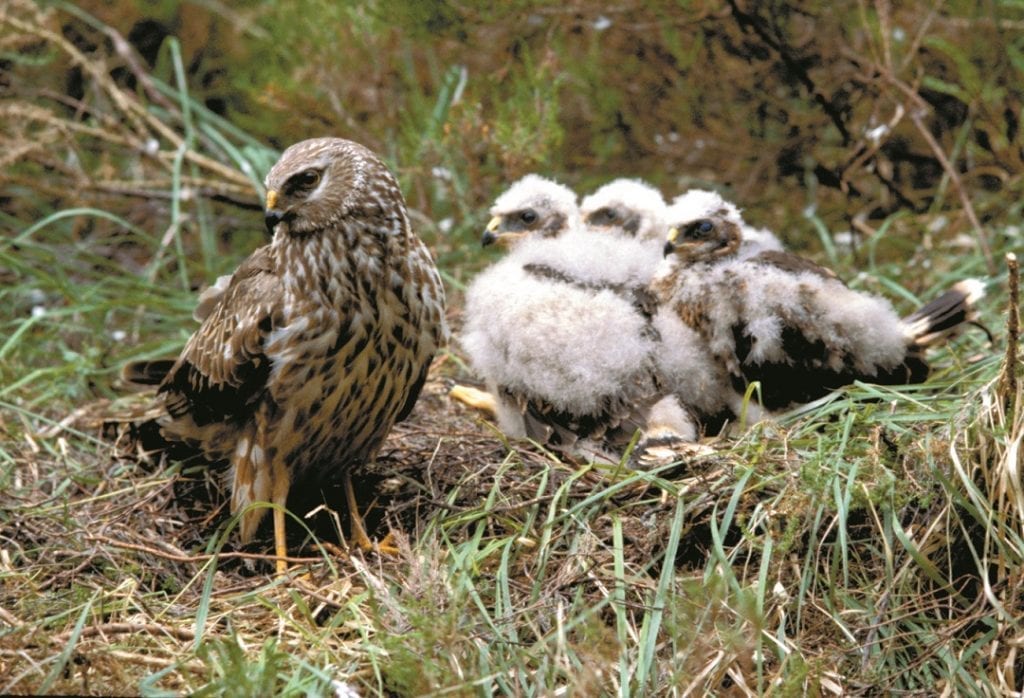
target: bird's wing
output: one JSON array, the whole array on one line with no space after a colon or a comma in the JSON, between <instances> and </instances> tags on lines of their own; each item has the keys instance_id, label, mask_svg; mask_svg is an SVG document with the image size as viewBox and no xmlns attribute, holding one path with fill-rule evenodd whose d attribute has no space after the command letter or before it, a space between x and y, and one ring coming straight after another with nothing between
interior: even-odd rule
<instances>
[{"instance_id":1,"label":"bird's wing","mask_svg":"<svg viewBox=\"0 0 1024 698\"><path fill-rule=\"evenodd\" d=\"M779 250L766 250L749 258L750 262L768 265L789 273L796 273L807 272L828 279L838 280L838 276L833 271L805 258Z\"/></svg>"},{"instance_id":2,"label":"bird's wing","mask_svg":"<svg viewBox=\"0 0 1024 698\"><path fill-rule=\"evenodd\" d=\"M196 321L202 323L212 313L214 309L224 296L230 285L233 275L225 275L218 277L215 283L203 291L198 297L196 307L193 312L193 317Z\"/></svg>"},{"instance_id":3,"label":"bird's wing","mask_svg":"<svg viewBox=\"0 0 1024 698\"><path fill-rule=\"evenodd\" d=\"M888 384L908 382L919 371L909 364L904 326L887 300L868 293L849 289L829 271L807 260L780 252L766 252L751 259L760 269L747 269L742 273L743 291L736 323L730 328L742 379L735 382L738 390L751 381L760 381L764 406L773 410L811 401L856 380Z\"/></svg>"},{"instance_id":4,"label":"bird's wing","mask_svg":"<svg viewBox=\"0 0 1024 698\"><path fill-rule=\"evenodd\" d=\"M280 321L282 291L268 246L255 251L236 271L218 303L190 339L159 389L164 396L166 408L171 416L177 418L188 415L199 426L238 417L250 410L252 401L264 391L270 371L270 362L264 352L265 339Z\"/></svg>"},{"instance_id":5,"label":"bird's wing","mask_svg":"<svg viewBox=\"0 0 1024 698\"><path fill-rule=\"evenodd\" d=\"M542 397L517 391L504 387L500 388L502 395L518 409L522 417L526 436L540 443L561 449L571 449L580 439L588 439L620 447L626 445L636 429L644 426L643 414L656 397L656 389L652 381L642 385L628 386L622 395L595 398L592 412L585 414L575 414L556 408Z\"/></svg>"}]
</instances>

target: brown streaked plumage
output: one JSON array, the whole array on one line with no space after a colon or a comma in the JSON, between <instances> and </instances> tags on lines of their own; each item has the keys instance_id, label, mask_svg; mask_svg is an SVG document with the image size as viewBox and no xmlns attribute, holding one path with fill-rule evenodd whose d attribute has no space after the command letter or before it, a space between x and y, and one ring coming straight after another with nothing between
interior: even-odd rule
<instances>
[{"instance_id":1,"label":"brown streaked plumage","mask_svg":"<svg viewBox=\"0 0 1024 698\"><path fill-rule=\"evenodd\" d=\"M442 282L426 248L411 230L404 201L393 175L369 149L338 137L305 140L288 148L267 176L267 227L274 232L272 242L252 253L220 288L202 295L196 315L202 322L158 388L167 412L160 425L167 439L194 444L209 461L229 463L233 511L241 513L240 534L244 543L252 538L266 507L247 508L255 502L273 502L277 556L285 556L283 508L293 482L311 486L341 478L345 484L355 538L362 545L368 544L356 508L347 469L373 457L392 425L407 416L416 400L435 352L447 341ZM129 367L126 376L145 375L145 368Z\"/></svg>"}]
</instances>

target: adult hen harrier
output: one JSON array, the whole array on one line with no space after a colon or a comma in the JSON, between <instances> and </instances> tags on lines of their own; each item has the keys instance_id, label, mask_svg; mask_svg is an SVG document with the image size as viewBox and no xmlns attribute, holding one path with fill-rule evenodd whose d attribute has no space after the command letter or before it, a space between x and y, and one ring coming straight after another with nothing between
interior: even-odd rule
<instances>
[{"instance_id":1,"label":"adult hen harrier","mask_svg":"<svg viewBox=\"0 0 1024 698\"><path fill-rule=\"evenodd\" d=\"M262 501L274 503L275 550L279 572L287 568L284 507L292 483L313 487L340 477L344 483L355 543L370 546L358 512L347 469L374 456L393 424L408 416L422 387L433 355L447 340L442 283L427 249L411 230L404 201L394 177L376 155L357 143L337 138L319 138L300 142L288 148L267 175L266 223L273 242L252 252L218 292L207 295L196 314L203 322L168 371L167 362L129 366L125 377L146 382L153 372L165 374L157 389L167 414L159 420L164 437L196 446L208 461L229 463L233 512L241 512L240 532L243 543L251 540L266 509L249 505Z\"/></svg>"}]
</instances>

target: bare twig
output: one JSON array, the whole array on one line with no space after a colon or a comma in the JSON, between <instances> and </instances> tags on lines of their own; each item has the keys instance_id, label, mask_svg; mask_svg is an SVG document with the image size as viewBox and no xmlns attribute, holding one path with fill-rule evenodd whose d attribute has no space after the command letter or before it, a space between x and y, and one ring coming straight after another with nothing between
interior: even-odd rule
<instances>
[{"instance_id":1,"label":"bare twig","mask_svg":"<svg viewBox=\"0 0 1024 698\"><path fill-rule=\"evenodd\" d=\"M1019 406L1016 405L1017 387L1017 373L1019 369L1019 360L1018 356L1020 327L1019 306L1019 264L1015 253L1008 253L1006 257L1008 276L1008 297L1007 332L1005 362L1002 387L1002 394L1003 402L1011 412L1015 416ZM1014 421L1011 415L1010 423Z\"/></svg>"},{"instance_id":2,"label":"bare twig","mask_svg":"<svg viewBox=\"0 0 1024 698\"><path fill-rule=\"evenodd\" d=\"M981 224L975 212L969 196L956 169L951 163L940 145L924 122L923 115L930 112L931 108L919 93L886 69L880 67L887 81L909 97L915 106L909 110L910 118L940 164L956 190L966 215L973 229L988 270L993 275L997 270L987 233Z\"/></svg>"},{"instance_id":3,"label":"bare twig","mask_svg":"<svg viewBox=\"0 0 1024 698\"><path fill-rule=\"evenodd\" d=\"M238 552L223 552L215 554L179 555L148 546L124 542L100 535L87 536L86 540L103 544L122 549L133 550L176 562L189 563L202 563L215 558L220 559L244 559L274 562L282 558L275 555ZM323 557L285 557L284 560L290 563L300 564L311 563L323 560Z\"/></svg>"},{"instance_id":4,"label":"bare twig","mask_svg":"<svg viewBox=\"0 0 1024 698\"><path fill-rule=\"evenodd\" d=\"M119 650L110 650L107 654L111 657L124 662L138 664L149 667L160 668L173 667L177 670L187 670L198 674L202 674L208 671L208 667L203 663L198 661L183 662L178 658L164 658Z\"/></svg>"},{"instance_id":5,"label":"bare twig","mask_svg":"<svg viewBox=\"0 0 1024 698\"><path fill-rule=\"evenodd\" d=\"M155 88L151 76L140 64L138 54L128 41L115 29L107 25L103 25L102 30L110 39L116 53L122 58L129 69L145 91L148 99L166 109L173 110L175 106Z\"/></svg>"},{"instance_id":6,"label":"bare twig","mask_svg":"<svg viewBox=\"0 0 1024 698\"><path fill-rule=\"evenodd\" d=\"M78 637L83 639L95 636L102 636L144 633L157 636L168 636L186 642L195 640L195 632L187 628L168 626L152 623L111 622L84 627ZM50 640L51 644L63 645L67 643L74 632L70 631L54 636Z\"/></svg>"}]
</instances>

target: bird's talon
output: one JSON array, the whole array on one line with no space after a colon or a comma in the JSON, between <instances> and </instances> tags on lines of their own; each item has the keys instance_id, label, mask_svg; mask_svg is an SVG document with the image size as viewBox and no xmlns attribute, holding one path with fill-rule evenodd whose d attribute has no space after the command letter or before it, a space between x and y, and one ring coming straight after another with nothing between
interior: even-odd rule
<instances>
[{"instance_id":1,"label":"bird's talon","mask_svg":"<svg viewBox=\"0 0 1024 698\"><path fill-rule=\"evenodd\" d=\"M389 531L381 540L371 546L378 554L393 556L396 556L400 554L400 550L394 543L394 538L393 533Z\"/></svg>"}]
</instances>

